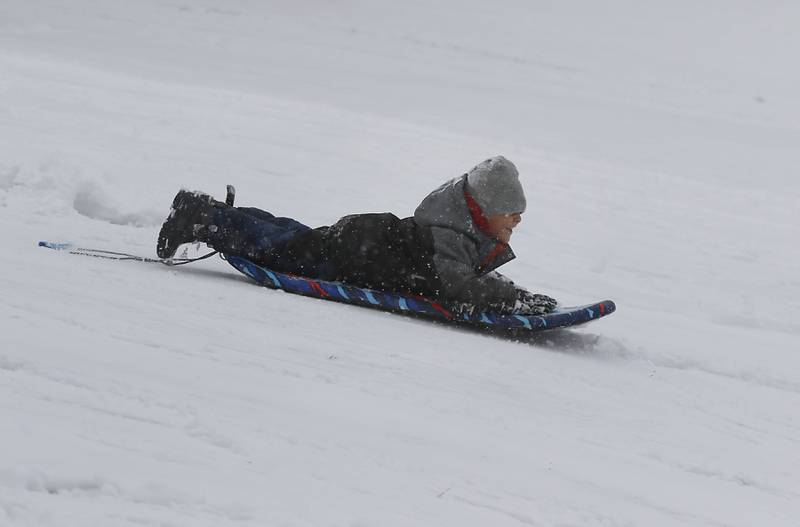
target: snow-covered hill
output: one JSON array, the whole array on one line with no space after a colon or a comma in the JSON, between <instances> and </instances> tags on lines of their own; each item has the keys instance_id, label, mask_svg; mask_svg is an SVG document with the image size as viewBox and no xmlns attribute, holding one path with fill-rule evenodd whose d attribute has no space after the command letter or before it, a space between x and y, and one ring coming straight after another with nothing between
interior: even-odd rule
<instances>
[{"instance_id":1,"label":"snow-covered hill","mask_svg":"<svg viewBox=\"0 0 800 527\"><path fill-rule=\"evenodd\" d=\"M259 525L311 526L508 525L796 525L800 512L800 177L800 74L794 65L800 7L791 2L562 2L331 2L7 0L0 4L0 330L0 525ZM514 280L570 303L613 298L619 312L584 328L519 341L260 289L218 259L178 268L68 256L36 247L41 238L152 256L158 228L180 186L223 195L226 182L237 185L239 204L259 206L319 226L351 212L388 211L407 216L430 189L495 153L518 164L530 207L512 242L518 259L502 269Z\"/></svg>"}]
</instances>

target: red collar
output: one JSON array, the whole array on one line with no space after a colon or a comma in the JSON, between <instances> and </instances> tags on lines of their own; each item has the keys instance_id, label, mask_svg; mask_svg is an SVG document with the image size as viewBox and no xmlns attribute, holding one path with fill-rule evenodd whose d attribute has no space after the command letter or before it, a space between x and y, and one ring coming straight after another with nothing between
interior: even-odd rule
<instances>
[{"instance_id":1,"label":"red collar","mask_svg":"<svg viewBox=\"0 0 800 527\"><path fill-rule=\"evenodd\" d=\"M464 193L467 206L474 222L480 230L493 239L495 239L490 232L489 223L479 204L464 186ZM483 270L489 266L493 260L508 248L508 244L498 241L494 248L491 250L479 265L479 270Z\"/></svg>"},{"instance_id":2,"label":"red collar","mask_svg":"<svg viewBox=\"0 0 800 527\"><path fill-rule=\"evenodd\" d=\"M488 221L483 212L479 204L464 186L464 193L467 206L474 222L482 232L490 236Z\"/></svg>"}]
</instances>

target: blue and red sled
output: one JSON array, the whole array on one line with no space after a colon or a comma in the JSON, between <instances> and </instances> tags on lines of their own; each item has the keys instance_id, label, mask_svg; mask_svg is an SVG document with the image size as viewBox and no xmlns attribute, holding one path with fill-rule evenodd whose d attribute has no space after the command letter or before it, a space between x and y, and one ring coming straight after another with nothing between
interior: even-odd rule
<instances>
[{"instance_id":1,"label":"blue and red sled","mask_svg":"<svg viewBox=\"0 0 800 527\"><path fill-rule=\"evenodd\" d=\"M492 328L533 332L584 324L613 313L616 309L614 302L610 300L574 307L559 306L550 314L538 316L512 315L488 312L480 312L463 305L449 305L419 296L413 296L375 290L334 282L318 280L279 272L257 265L246 259L234 256L223 256L233 267L263 286L292 293L334 301L452 322ZM217 253L210 253L199 258L166 260L96 249L78 248L69 243L57 243L41 241L40 246L74 254L102 258L164 264L172 266L202 260Z\"/></svg>"},{"instance_id":2,"label":"blue and red sled","mask_svg":"<svg viewBox=\"0 0 800 527\"><path fill-rule=\"evenodd\" d=\"M384 310L416 315L447 321L507 329L515 329L531 331L539 331L583 324L613 313L616 308L614 302L610 300L574 307L558 307L548 315L534 316L513 315L485 312L480 312L460 306L450 306L427 298L380 291L348 285L343 283L318 280L278 272L259 266L244 258L226 255L225 259L236 269L263 286L296 294Z\"/></svg>"}]
</instances>

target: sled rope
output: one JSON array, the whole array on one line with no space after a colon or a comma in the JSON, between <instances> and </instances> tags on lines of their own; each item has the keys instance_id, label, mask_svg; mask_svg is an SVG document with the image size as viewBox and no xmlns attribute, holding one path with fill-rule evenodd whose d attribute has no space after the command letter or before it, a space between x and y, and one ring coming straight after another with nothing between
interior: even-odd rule
<instances>
[{"instance_id":1,"label":"sled rope","mask_svg":"<svg viewBox=\"0 0 800 527\"><path fill-rule=\"evenodd\" d=\"M44 247L52 249L65 251L71 254L106 259L122 261L135 261L149 263L158 263L169 266L173 266L184 265L206 259L219 253L214 251L199 257L193 258L170 258L166 259L145 257L127 253L104 250L100 249L84 248L79 247L73 248L69 243L56 243L44 241L40 241L38 245Z\"/></svg>"}]
</instances>

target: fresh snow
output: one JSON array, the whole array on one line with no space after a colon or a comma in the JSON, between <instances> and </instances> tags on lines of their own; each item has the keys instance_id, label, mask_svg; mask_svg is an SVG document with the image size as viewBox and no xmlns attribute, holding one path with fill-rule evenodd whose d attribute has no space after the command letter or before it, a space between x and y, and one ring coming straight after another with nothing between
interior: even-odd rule
<instances>
[{"instance_id":1,"label":"fresh snow","mask_svg":"<svg viewBox=\"0 0 800 527\"><path fill-rule=\"evenodd\" d=\"M0 525L21 526L540 526L792 526L800 522L800 74L794 59L800 44L800 4L778 1L642 2L308 1L6 0L0 4L0 286L0 446ZM515 340L258 288L218 258L179 268L72 256L36 247L40 239L153 256L158 229L178 188L201 189L223 198L226 183L237 185L239 202L322 226L347 213L389 211L407 217L429 190L497 153L518 164L530 207L512 241L518 259L501 269L511 279L572 305L611 297L619 311L583 328Z\"/></svg>"}]
</instances>

